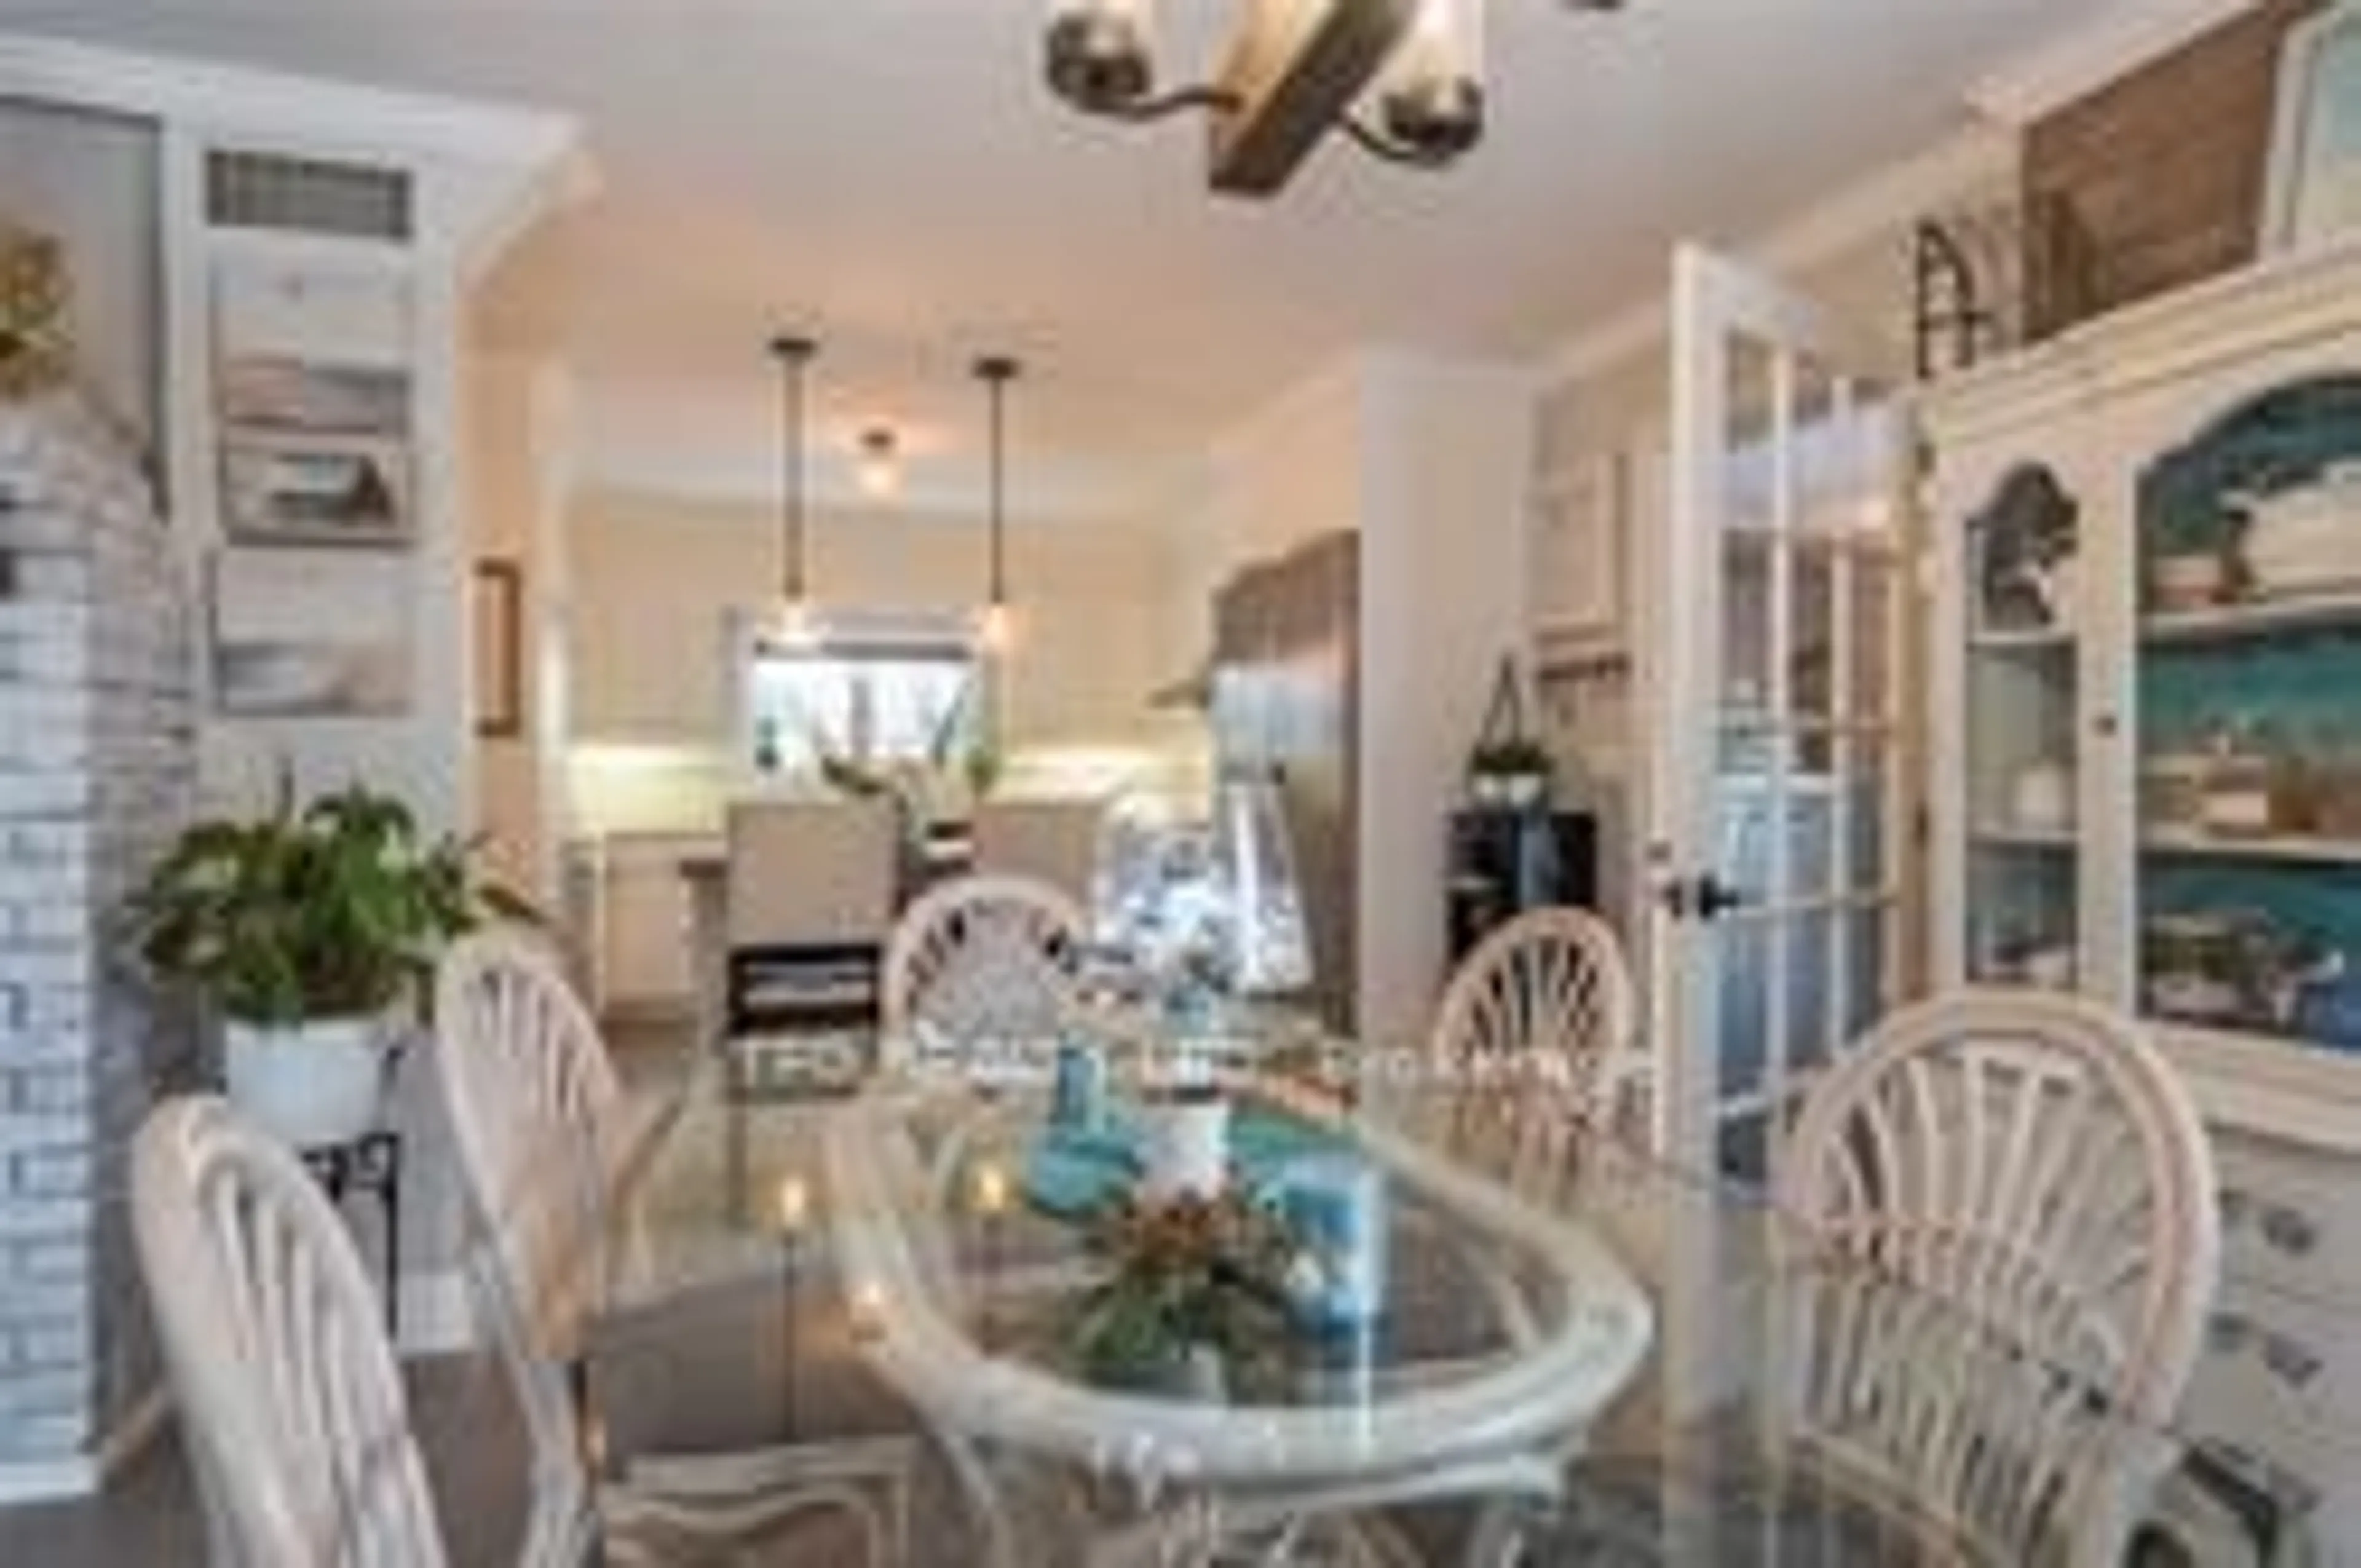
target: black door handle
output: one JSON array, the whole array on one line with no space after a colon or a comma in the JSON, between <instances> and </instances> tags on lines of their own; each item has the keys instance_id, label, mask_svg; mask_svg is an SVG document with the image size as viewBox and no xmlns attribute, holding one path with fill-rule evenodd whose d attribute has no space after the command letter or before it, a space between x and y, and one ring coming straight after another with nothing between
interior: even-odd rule
<instances>
[{"instance_id":1,"label":"black door handle","mask_svg":"<svg viewBox=\"0 0 2361 1568\"><path fill-rule=\"evenodd\" d=\"M1722 915L1745 905L1747 898L1741 891L1722 882L1710 872L1693 878L1670 878L1658 888L1658 898L1664 908L1675 919L1693 918L1709 923Z\"/></svg>"},{"instance_id":2,"label":"black door handle","mask_svg":"<svg viewBox=\"0 0 2361 1568\"><path fill-rule=\"evenodd\" d=\"M1697 918L1710 922L1721 915L1741 907L1747 902L1745 895L1737 889L1721 882L1710 872L1698 878L1694 896L1694 904Z\"/></svg>"}]
</instances>

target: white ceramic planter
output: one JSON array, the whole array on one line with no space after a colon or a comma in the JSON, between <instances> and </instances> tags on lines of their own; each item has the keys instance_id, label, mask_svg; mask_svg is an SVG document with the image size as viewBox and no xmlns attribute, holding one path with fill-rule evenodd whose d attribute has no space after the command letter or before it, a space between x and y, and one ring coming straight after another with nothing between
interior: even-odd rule
<instances>
[{"instance_id":1,"label":"white ceramic planter","mask_svg":"<svg viewBox=\"0 0 2361 1568\"><path fill-rule=\"evenodd\" d=\"M1469 776L1469 793L1476 804L1490 806L1528 807L1540 804L1546 796L1550 781L1545 774L1478 772Z\"/></svg>"},{"instance_id":2,"label":"white ceramic planter","mask_svg":"<svg viewBox=\"0 0 2361 1568\"><path fill-rule=\"evenodd\" d=\"M388 1055L386 1021L379 1017L317 1020L290 1027L229 1023L225 1029L225 1071L229 1100L248 1121L296 1148L313 1147L348 1142L381 1125Z\"/></svg>"}]
</instances>

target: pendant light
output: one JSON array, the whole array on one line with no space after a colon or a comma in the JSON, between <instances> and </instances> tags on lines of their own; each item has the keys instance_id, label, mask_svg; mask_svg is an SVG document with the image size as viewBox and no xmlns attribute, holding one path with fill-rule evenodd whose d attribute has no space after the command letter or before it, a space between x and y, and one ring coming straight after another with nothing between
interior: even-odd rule
<instances>
[{"instance_id":1,"label":"pendant light","mask_svg":"<svg viewBox=\"0 0 2361 1568\"><path fill-rule=\"evenodd\" d=\"M855 471L858 487L863 495L873 499L888 499L899 493L901 479L897 437L891 426L878 425L863 430L859 437Z\"/></svg>"},{"instance_id":2,"label":"pendant light","mask_svg":"<svg viewBox=\"0 0 2361 1568\"><path fill-rule=\"evenodd\" d=\"M976 360L973 373L986 385L989 407L989 488L987 593L978 628L978 641L986 652L996 656L1008 651L1016 633L1014 612L1008 592L1005 548L1005 397L1007 386L1021 372L1018 361L1006 356L988 356Z\"/></svg>"},{"instance_id":3,"label":"pendant light","mask_svg":"<svg viewBox=\"0 0 2361 1568\"><path fill-rule=\"evenodd\" d=\"M806 491L806 385L808 365L818 350L816 341L804 335L780 334L769 345L781 374L780 435L781 457L781 571L778 638L789 645L808 644L817 632L807 589L806 554L808 529Z\"/></svg>"}]
</instances>

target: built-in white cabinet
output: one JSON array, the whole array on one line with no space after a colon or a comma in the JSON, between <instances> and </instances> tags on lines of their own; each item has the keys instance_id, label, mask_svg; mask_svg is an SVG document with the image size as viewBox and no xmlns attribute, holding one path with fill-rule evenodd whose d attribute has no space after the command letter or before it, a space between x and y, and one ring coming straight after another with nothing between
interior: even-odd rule
<instances>
[{"instance_id":1,"label":"built-in white cabinet","mask_svg":"<svg viewBox=\"0 0 2361 1568\"><path fill-rule=\"evenodd\" d=\"M2361 1542L2361 247L2279 260L2107 318L1935 389L1920 410L1932 447L1930 573L1938 588L1933 665L1937 959L1940 981L2079 989L2147 1018L2190 1080L2216 1138L2222 1174L2225 1277L2190 1409L2225 1457L2275 1491L2314 1506L2326 1540Z\"/></svg>"},{"instance_id":2,"label":"built-in white cabinet","mask_svg":"<svg viewBox=\"0 0 2361 1568\"><path fill-rule=\"evenodd\" d=\"M719 853L716 839L696 834L618 834L575 850L578 883L592 902L586 922L591 937L592 992L601 1010L618 1014L670 1015L689 1007L697 990L690 936L692 904L684 867L696 857Z\"/></svg>"}]
</instances>

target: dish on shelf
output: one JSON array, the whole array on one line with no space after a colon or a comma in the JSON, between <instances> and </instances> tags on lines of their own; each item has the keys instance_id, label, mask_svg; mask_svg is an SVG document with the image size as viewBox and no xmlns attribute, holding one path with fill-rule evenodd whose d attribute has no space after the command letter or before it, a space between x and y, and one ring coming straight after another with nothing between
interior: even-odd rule
<instances>
[{"instance_id":1,"label":"dish on shelf","mask_svg":"<svg viewBox=\"0 0 2361 1568\"><path fill-rule=\"evenodd\" d=\"M2233 983L2196 973L2174 972L2150 975L2147 986L2148 1010L2163 1016L2191 1024L2234 1026L2245 1021L2247 1010L2245 993Z\"/></svg>"},{"instance_id":2,"label":"dish on shelf","mask_svg":"<svg viewBox=\"0 0 2361 1568\"><path fill-rule=\"evenodd\" d=\"M2241 909L2179 912L2148 916L2142 927L2143 994L2147 1008L2158 1014L2193 1024L2285 1031L2292 1028L2308 991L2341 978L2346 969L2343 954L2296 934L2261 910Z\"/></svg>"},{"instance_id":3,"label":"dish on shelf","mask_svg":"<svg viewBox=\"0 0 2361 1568\"><path fill-rule=\"evenodd\" d=\"M2077 952L2071 943L2038 935L1994 942L1979 967L1980 978L1988 983L2021 985L2049 991L2069 992L2075 988L2078 970Z\"/></svg>"},{"instance_id":4,"label":"dish on shelf","mask_svg":"<svg viewBox=\"0 0 2361 1568\"><path fill-rule=\"evenodd\" d=\"M2304 1036L2340 1050L2361 1051L2361 976L2342 972L2334 978L2307 987L2298 1003L2293 1022L2295 1029Z\"/></svg>"},{"instance_id":5,"label":"dish on shelf","mask_svg":"<svg viewBox=\"0 0 2361 1568\"><path fill-rule=\"evenodd\" d=\"M2011 827L2030 831L2065 831L2073 827L2075 785L2073 770L2067 762L2043 760L2020 770L2012 782L2010 801Z\"/></svg>"},{"instance_id":6,"label":"dish on shelf","mask_svg":"<svg viewBox=\"0 0 2361 1568\"><path fill-rule=\"evenodd\" d=\"M2077 956L2073 947L2062 944L2037 948L2023 955L2017 967L2025 983L2044 990L2068 992L2075 988L2078 970Z\"/></svg>"},{"instance_id":7,"label":"dish on shelf","mask_svg":"<svg viewBox=\"0 0 2361 1568\"><path fill-rule=\"evenodd\" d=\"M2288 833L2257 837L2218 838L2193 828L2151 828L2140 837L2142 850L2158 855L2281 862L2337 867L2361 867L2361 839L2332 837L2314 833Z\"/></svg>"},{"instance_id":8,"label":"dish on shelf","mask_svg":"<svg viewBox=\"0 0 2361 1568\"><path fill-rule=\"evenodd\" d=\"M2200 824L2206 832L2225 839L2257 838L2268 836L2275 828L2275 764L2268 754L2254 752L2226 752L2215 757L2202 796Z\"/></svg>"},{"instance_id":9,"label":"dish on shelf","mask_svg":"<svg viewBox=\"0 0 2361 1568\"><path fill-rule=\"evenodd\" d=\"M2025 574L2026 586L2040 607L2046 627L2061 632L2070 630L2075 624L2080 588L2080 564L2077 556L2070 553L2048 564L2046 567L2029 567Z\"/></svg>"},{"instance_id":10,"label":"dish on shelf","mask_svg":"<svg viewBox=\"0 0 2361 1568\"><path fill-rule=\"evenodd\" d=\"M2241 521L2236 551L2255 595L2267 598L2292 598L2348 589L2361 582L2361 560L2356 559L2356 541L2361 541L2361 463L2345 460L2329 465L2315 482L2271 491L2236 491L2224 498Z\"/></svg>"},{"instance_id":11,"label":"dish on shelf","mask_svg":"<svg viewBox=\"0 0 2361 1568\"><path fill-rule=\"evenodd\" d=\"M2217 552L2206 551L2156 555L2150 562L2148 571L2150 597L2154 609L2167 613L2211 609L2228 597L2232 579L2226 560Z\"/></svg>"},{"instance_id":12,"label":"dish on shelf","mask_svg":"<svg viewBox=\"0 0 2361 1568\"><path fill-rule=\"evenodd\" d=\"M1981 540L1978 566L1982 624L1992 631L2019 631L2064 626L2072 614L2079 504L2047 466L2036 464L2014 468L1969 527Z\"/></svg>"},{"instance_id":13,"label":"dish on shelf","mask_svg":"<svg viewBox=\"0 0 2361 1568\"><path fill-rule=\"evenodd\" d=\"M2194 828L2203 817L2204 800L2214 761L2209 752L2155 752L2143 762L2140 773L2142 814L2154 825L2175 828Z\"/></svg>"},{"instance_id":14,"label":"dish on shelf","mask_svg":"<svg viewBox=\"0 0 2361 1568\"><path fill-rule=\"evenodd\" d=\"M2334 839L2361 839L2361 759L2348 755L2334 762L2310 765L2314 786L2312 800L2312 828L2323 837Z\"/></svg>"},{"instance_id":15,"label":"dish on shelf","mask_svg":"<svg viewBox=\"0 0 2361 1568\"><path fill-rule=\"evenodd\" d=\"M2247 949L2265 922L2239 913L2182 913L2149 916L2143 924L2143 991L2147 1006L2153 1012L2187 1022L2230 1025L2242 1020L2249 1012L2249 987L2244 983Z\"/></svg>"}]
</instances>

